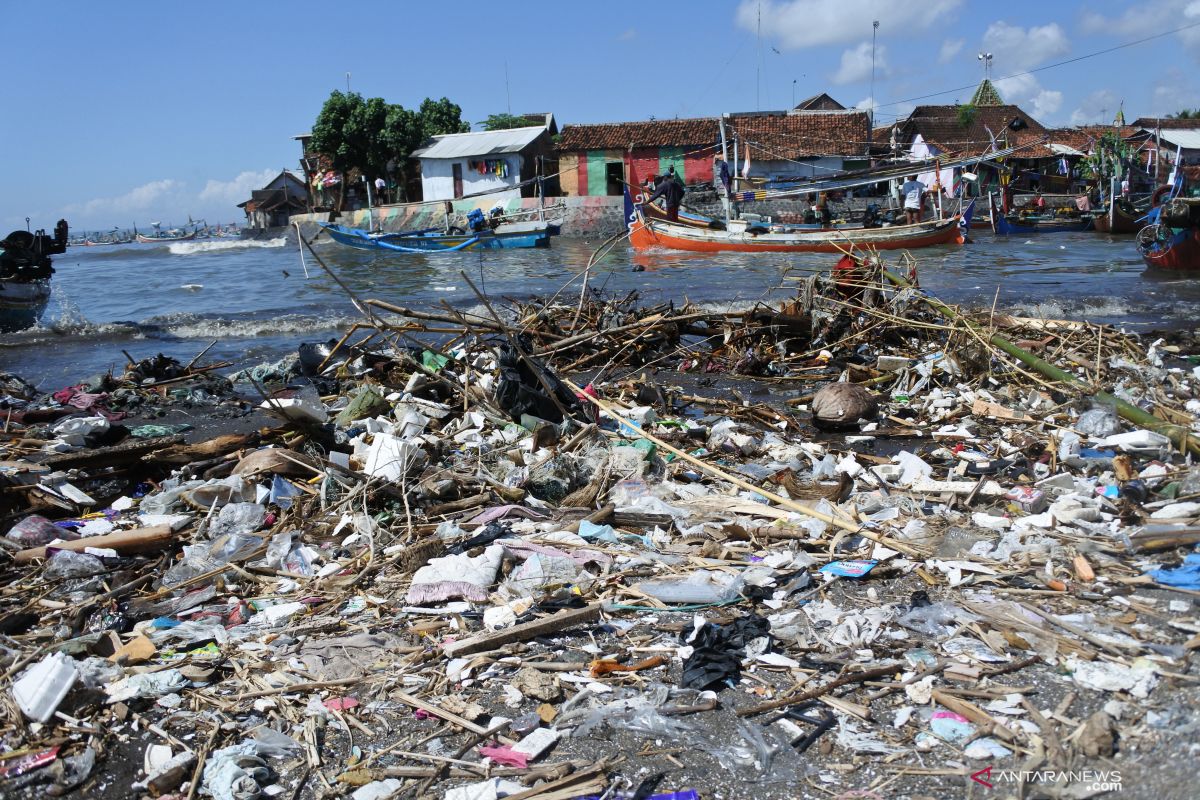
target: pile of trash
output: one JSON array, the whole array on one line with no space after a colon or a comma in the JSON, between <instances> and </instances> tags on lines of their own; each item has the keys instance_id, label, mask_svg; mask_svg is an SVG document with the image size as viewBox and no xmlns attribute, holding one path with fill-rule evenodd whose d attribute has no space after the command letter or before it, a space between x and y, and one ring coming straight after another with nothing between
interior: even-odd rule
<instances>
[{"instance_id":1,"label":"pile of trash","mask_svg":"<svg viewBox=\"0 0 1200 800\"><path fill-rule=\"evenodd\" d=\"M1137 781L1153 747L1190 751L1199 641L1200 469L1192 466L1200 429L1200 370L1179 347L1081 323L960 314L866 258L804 285L789 305L724 315L589 298L517 308L510 318L407 310L376 302L368 340L303 346L297 358L241 375L261 392L255 431L215 435L179 429L141 437L75 397L40 397L19 379L4 377L7 422L0 437L0 791L6 796L288 797L691 798L743 795L926 796L961 794L975 783L1062 797L1090 797ZM149 363L118 383L143 394L175 379Z\"/></svg>"}]
</instances>

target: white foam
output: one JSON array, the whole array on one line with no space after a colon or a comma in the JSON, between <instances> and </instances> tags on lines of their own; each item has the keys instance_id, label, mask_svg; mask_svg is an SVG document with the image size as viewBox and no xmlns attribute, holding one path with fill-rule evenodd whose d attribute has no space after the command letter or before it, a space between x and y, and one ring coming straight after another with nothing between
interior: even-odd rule
<instances>
[{"instance_id":1,"label":"white foam","mask_svg":"<svg viewBox=\"0 0 1200 800\"><path fill-rule=\"evenodd\" d=\"M285 246L287 242L286 236L267 240L243 240L184 242L173 243L169 245L169 251L176 255L188 255L229 250L251 248L277 248Z\"/></svg>"}]
</instances>

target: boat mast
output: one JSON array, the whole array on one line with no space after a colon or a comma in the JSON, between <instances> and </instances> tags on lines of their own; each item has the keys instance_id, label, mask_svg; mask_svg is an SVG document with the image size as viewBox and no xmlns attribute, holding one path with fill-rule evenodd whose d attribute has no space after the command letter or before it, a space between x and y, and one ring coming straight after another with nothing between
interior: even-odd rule
<instances>
[{"instance_id":1,"label":"boat mast","mask_svg":"<svg viewBox=\"0 0 1200 800\"><path fill-rule=\"evenodd\" d=\"M728 224L730 220L730 198L729 194L732 183L732 173L729 169L727 141L726 137L725 120L726 114L722 114L720 118L720 130L722 154L722 159L725 166L726 170L730 175L730 186L726 186L721 181L724 192L724 208L726 228L728 229ZM719 175L717 180L720 182Z\"/></svg>"}]
</instances>

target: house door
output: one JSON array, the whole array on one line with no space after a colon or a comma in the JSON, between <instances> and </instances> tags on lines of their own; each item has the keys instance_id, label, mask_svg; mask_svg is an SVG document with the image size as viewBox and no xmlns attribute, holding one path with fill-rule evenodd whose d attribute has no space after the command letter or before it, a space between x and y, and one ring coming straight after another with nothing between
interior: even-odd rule
<instances>
[{"instance_id":1,"label":"house door","mask_svg":"<svg viewBox=\"0 0 1200 800\"><path fill-rule=\"evenodd\" d=\"M606 194L610 196L621 196L624 192L624 166L623 162L609 162L605 164L606 180Z\"/></svg>"},{"instance_id":2,"label":"house door","mask_svg":"<svg viewBox=\"0 0 1200 800\"><path fill-rule=\"evenodd\" d=\"M462 167L461 163L452 163L453 189L453 195L456 200L463 197L463 186Z\"/></svg>"}]
</instances>

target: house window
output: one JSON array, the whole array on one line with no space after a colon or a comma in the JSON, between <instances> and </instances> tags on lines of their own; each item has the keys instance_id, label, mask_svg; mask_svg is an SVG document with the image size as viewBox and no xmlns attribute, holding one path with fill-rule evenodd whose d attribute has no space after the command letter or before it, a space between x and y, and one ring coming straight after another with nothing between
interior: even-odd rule
<instances>
[{"instance_id":1,"label":"house window","mask_svg":"<svg viewBox=\"0 0 1200 800\"><path fill-rule=\"evenodd\" d=\"M606 188L606 194L610 196L621 196L624 192L624 166L623 162L608 162L605 166Z\"/></svg>"}]
</instances>

